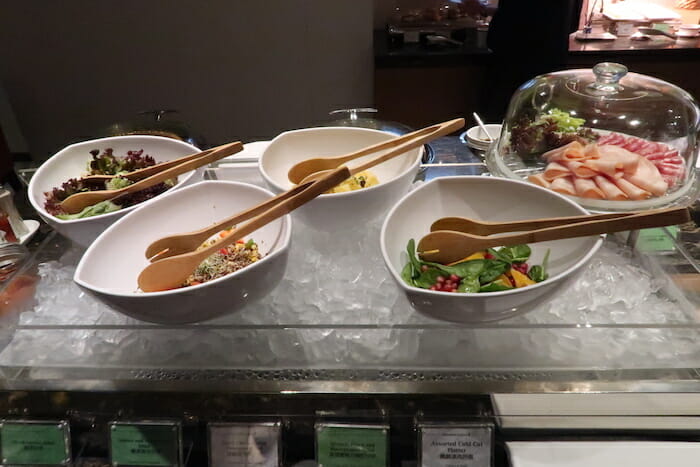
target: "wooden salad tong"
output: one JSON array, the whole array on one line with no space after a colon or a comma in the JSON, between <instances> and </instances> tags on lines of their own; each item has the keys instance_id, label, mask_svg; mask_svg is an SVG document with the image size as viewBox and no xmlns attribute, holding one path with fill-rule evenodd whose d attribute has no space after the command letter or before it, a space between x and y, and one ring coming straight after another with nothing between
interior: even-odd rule
<instances>
[{"instance_id":1,"label":"wooden salad tong","mask_svg":"<svg viewBox=\"0 0 700 467\"><path fill-rule=\"evenodd\" d=\"M379 157L351 169L351 176L391 159L440 137L461 129L465 123L464 118L458 118L418 130L362 149L349 154L328 158L313 158L302 161L291 167L288 173L289 180L293 183L299 184L318 179L331 170L349 161L384 150L392 149Z\"/></svg>"},{"instance_id":2,"label":"wooden salad tong","mask_svg":"<svg viewBox=\"0 0 700 467\"><path fill-rule=\"evenodd\" d=\"M182 158L184 162L168 166L160 166L156 173L140 180L133 184L117 190L101 190L82 192L71 195L60 203L61 209L67 213L72 214L79 212L86 207L106 200L110 200L120 196L140 191L167 180L241 151L244 145L240 142L233 142L205 151ZM157 166L147 168L151 169Z\"/></svg>"},{"instance_id":3,"label":"wooden salad tong","mask_svg":"<svg viewBox=\"0 0 700 467\"><path fill-rule=\"evenodd\" d=\"M234 223L253 217L250 221L233 229L227 236L218 239L211 245L198 251L191 251L171 256L162 254L142 271L138 278L138 285L143 292L161 291L179 287L183 284L201 262L212 254L282 216L307 203L350 177L350 171L345 165L334 170L319 180L306 183L263 203L222 221L211 227L179 236L170 236L155 241L147 248L146 255L154 252L158 253L162 247L176 251L182 251L186 248L195 249L208 237L204 236L204 232L216 232L229 227Z\"/></svg>"},{"instance_id":4,"label":"wooden salad tong","mask_svg":"<svg viewBox=\"0 0 700 467\"><path fill-rule=\"evenodd\" d=\"M576 223L564 225L556 225L515 234L494 236L482 236L451 230L440 230L431 232L422 238L418 244L417 251L423 260L447 264L464 258L475 252L499 246L510 246L609 233L681 224L690 221L689 209L682 207L671 208L641 212L633 212L617 217L590 220L590 216L585 216L585 220Z\"/></svg>"}]
</instances>

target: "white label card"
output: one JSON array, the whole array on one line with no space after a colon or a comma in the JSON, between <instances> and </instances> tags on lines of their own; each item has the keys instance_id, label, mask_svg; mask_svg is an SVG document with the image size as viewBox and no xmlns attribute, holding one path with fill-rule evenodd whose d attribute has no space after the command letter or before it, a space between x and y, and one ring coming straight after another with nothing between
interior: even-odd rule
<instances>
[{"instance_id":1,"label":"white label card","mask_svg":"<svg viewBox=\"0 0 700 467\"><path fill-rule=\"evenodd\" d=\"M459 427L439 426L422 426L420 430L421 436L421 467L490 467L492 454L492 426Z\"/></svg>"},{"instance_id":2,"label":"white label card","mask_svg":"<svg viewBox=\"0 0 700 467\"><path fill-rule=\"evenodd\" d=\"M279 423L259 424L251 423L209 424L209 458L211 467L279 467L280 427Z\"/></svg>"}]
</instances>

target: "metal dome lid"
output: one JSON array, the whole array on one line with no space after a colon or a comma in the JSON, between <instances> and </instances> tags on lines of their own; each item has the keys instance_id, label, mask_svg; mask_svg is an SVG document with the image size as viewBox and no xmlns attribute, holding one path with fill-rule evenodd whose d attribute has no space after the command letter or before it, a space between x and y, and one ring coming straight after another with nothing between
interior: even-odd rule
<instances>
[{"instance_id":1,"label":"metal dome lid","mask_svg":"<svg viewBox=\"0 0 700 467\"><path fill-rule=\"evenodd\" d=\"M700 109L694 98L684 90L668 82L637 73L629 73L625 66L614 63L600 63L592 69L567 70L539 76L523 84L513 95L503 125L498 143L492 146L487 156L487 164L495 175L528 180L569 196L590 209L602 211L625 211L692 202L697 193L696 172L700 126Z\"/></svg>"}]
</instances>

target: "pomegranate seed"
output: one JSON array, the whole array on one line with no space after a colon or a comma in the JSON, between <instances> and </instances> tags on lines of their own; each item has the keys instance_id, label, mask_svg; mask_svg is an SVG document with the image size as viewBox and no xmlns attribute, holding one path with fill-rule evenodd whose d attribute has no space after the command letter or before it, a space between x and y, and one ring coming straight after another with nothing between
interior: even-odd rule
<instances>
[{"instance_id":1,"label":"pomegranate seed","mask_svg":"<svg viewBox=\"0 0 700 467\"><path fill-rule=\"evenodd\" d=\"M490 253L485 253L484 257L486 258L484 259L494 259L495 257Z\"/></svg>"},{"instance_id":2,"label":"pomegranate seed","mask_svg":"<svg viewBox=\"0 0 700 467\"><path fill-rule=\"evenodd\" d=\"M430 287L430 290L435 291L439 289L434 285Z\"/></svg>"},{"instance_id":3,"label":"pomegranate seed","mask_svg":"<svg viewBox=\"0 0 700 467\"><path fill-rule=\"evenodd\" d=\"M450 279L454 282L458 282L460 280L459 276L458 276L455 274L451 274Z\"/></svg>"},{"instance_id":4,"label":"pomegranate seed","mask_svg":"<svg viewBox=\"0 0 700 467\"><path fill-rule=\"evenodd\" d=\"M436 281L436 282L441 284L445 282L445 277L440 275L441 276L437 276Z\"/></svg>"},{"instance_id":5,"label":"pomegranate seed","mask_svg":"<svg viewBox=\"0 0 700 467\"><path fill-rule=\"evenodd\" d=\"M421 271L424 272L428 270L430 268L426 265L422 265L421 267Z\"/></svg>"}]
</instances>

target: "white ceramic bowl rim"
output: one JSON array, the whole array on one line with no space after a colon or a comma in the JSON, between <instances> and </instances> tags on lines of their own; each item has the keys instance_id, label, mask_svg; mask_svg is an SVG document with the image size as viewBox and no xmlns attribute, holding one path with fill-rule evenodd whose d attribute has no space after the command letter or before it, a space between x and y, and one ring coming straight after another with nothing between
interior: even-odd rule
<instances>
[{"instance_id":1,"label":"white ceramic bowl rim","mask_svg":"<svg viewBox=\"0 0 700 467\"><path fill-rule=\"evenodd\" d=\"M369 192L380 186L391 182L405 175L413 170L415 166L420 164L424 153L424 148L420 146L417 159L408 167L403 171L396 174L390 179L375 185L357 190L335 193L326 193L319 195L319 198L332 196L333 197L351 196L359 191L364 192ZM346 129L350 128L391 135L391 133L373 129L357 127L346 127L340 126L338 127L317 127L286 131L280 134L271 141L271 143L281 136L292 133L301 133L322 130L322 131L329 130ZM259 166L260 171L265 179L280 190L285 190L275 180L271 178L262 165L262 157Z\"/></svg>"},{"instance_id":2,"label":"white ceramic bowl rim","mask_svg":"<svg viewBox=\"0 0 700 467\"><path fill-rule=\"evenodd\" d=\"M77 224L86 221L98 219L108 219L115 216L122 215L171 191L172 187L162 194L150 199L132 206L108 213L77 219L61 219L47 212L44 207L44 203L36 203L30 193L29 199L34 208L42 214L51 218L55 223L64 225ZM54 157L77 146L95 143L105 140L109 140L118 138L126 140L131 139L162 141L172 142L190 148L193 152L199 152L200 150L191 144L171 138L153 135L123 135L89 140L73 143L63 148L51 157ZM37 177L40 178L43 170L47 170L46 166L42 164L33 176L29 183ZM183 174L184 177L194 171ZM51 159L50 157L46 162Z\"/></svg>"},{"instance_id":3,"label":"white ceramic bowl rim","mask_svg":"<svg viewBox=\"0 0 700 467\"><path fill-rule=\"evenodd\" d=\"M133 297L142 295L150 297L173 295L197 288L203 288L232 278L258 267L269 259L282 253L284 247L289 245L291 238L291 232L292 228L290 215L288 214L280 218L287 224L284 237L281 241L282 247L270 252L255 262L236 271L216 279L211 280L197 285L155 292L138 292L128 293L116 292L110 289L94 286L80 279L79 276L83 268L83 264L82 259L74 274L74 281L84 287L104 294L108 294L117 297ZM239 182L219 180L204 180L178 190L178 192L184 192L194 189L199 185L203 183L209 184L214 183L241 186L258 191L269 195L271 199L275 195L268 190L255 185ZM103 234L106 234L120 225L122 221L128 219L129 214L108 227ZM84 253L83 257L88 257L97 243L96 240ZM159 198L164 199L175 191L163 194Z\"/></svg>"},{"instance_id":4,"label":"white ceramic bowl rim","mask_svg":"<svg viewBox=\"0 0 700 467\"><path fill-rule=\"evenodd\" d=\"M592 248L581 258L577 262L570 266L565 270L556 275L548 277L546 280L524 287L502 291L475 293L456 293L452 292L436 291L408 285L394 268L390 261L384 261L388 264L390 271L398 283L405 289L418 291L432 295L441 296L469 297L474 296L483 297L512 295L524 290L534 290L569 274L569 271L579 268L582 264L587 262L597 251L605 236L601 235L596 245ZM433 179L423 184L403 197L397 203L387 214L387 219L393 216L394 211L403 203L405 199L423 189L433 183L437 183L441 180L458 179L464 180L475 179L482 179L482 176L448 176ZM565 197L557 193L527 182L517 180L503 179L498 179L524 185L544 191L560 199L573 207L582 210L582 214L589 214L586 210L576 203ZM382 227L380 237L382 239L381 247L384 258L388 258L389 256L384 243L385 230L387 226L386 220Z\"/></svg>"},{"instance_id":5,"label":"white ceramic bowl rim","mask_svg":"<svg viewBox=\"0 0 700 467\"><path fill-rule=\"evenodd\" d=\"M492 142L498 139L502 128L502 124L486 124L485 127L490 130L493 129L495 134L496 134L493 141L489 141L485 139L476 137L475 135L480 129L479 125L469 128L466 133L466 137L468 141L476 145L491 146Z\"/></svg>"}]
</instances>

